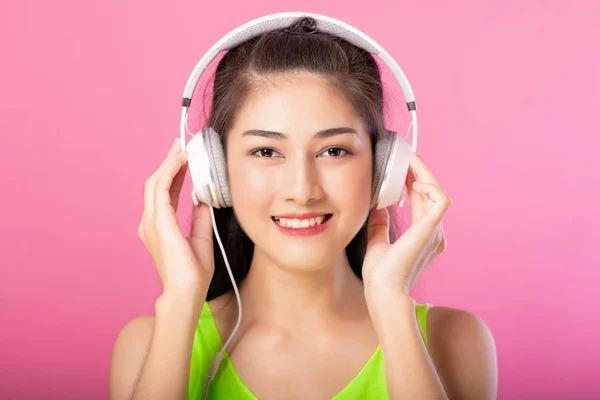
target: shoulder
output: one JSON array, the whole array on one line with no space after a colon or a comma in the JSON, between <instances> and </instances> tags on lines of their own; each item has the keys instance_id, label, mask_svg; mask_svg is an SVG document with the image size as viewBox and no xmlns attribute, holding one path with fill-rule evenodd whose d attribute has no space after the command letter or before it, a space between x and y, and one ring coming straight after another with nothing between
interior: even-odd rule
<instances>
[{"instance_id":1,"label":"shoulder","mask_svg":"<svg viewBox=\"0 0 600 400\"><path fill-rule=\"evenodd\" d=\"M125 324L118 334L114 344L111 361L110 372L110 398L115 399L128 398L147 353L148 347L153 333L155 316L151 315L144 315L133 319Z\"/></svg>"},{"instance_id":2,"label":"shoulder","mask_svg":"<svg viewBox=\"0 0 600 400\"><path fill-rule=\"evenodd\" d=\"M441 338L448 337L447 332L442 335L436 335L440 330L445 330L452 329L453 331L460 330L462 334L477 335L491 336L491 332L484 320L474 313L466 310L456 308L441 306L430 306L428 313L428 323L431 330L430 334L438 336Z\"/></svg>"},{"instance_id":3,"label":"shoulder","mask_svg":"<svg viewBox=\"0 0 600 400\"><path fill-rule=\"evenodd\" d=\"M133 350L138 350L145 349L153 333L155 317L154 315L143 315L135 318L126 323L119 333L116 339L113 352L113 357L115 352L119 353L125 350L129 352Z\"/></svg>"},{"instance_id":4,"label":"shoulder","mask_svg":"<svg viewBox=\"0 0 600 400\"><path fill-rule=\"evenodd\" d=\"M431 356L450 398L473 399L495 399L497 388L497 359L495 342L491 331L483 319L474 313L460 309L448 307L432 306L428 312L428 332Z\"/></svg>"}]
</instances>

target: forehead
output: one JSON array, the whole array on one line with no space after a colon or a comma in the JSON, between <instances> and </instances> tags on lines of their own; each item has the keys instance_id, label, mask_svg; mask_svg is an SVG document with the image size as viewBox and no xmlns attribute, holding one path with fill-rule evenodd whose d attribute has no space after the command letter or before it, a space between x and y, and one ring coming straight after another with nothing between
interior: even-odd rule
<instances>
[{"instance_id":1,"label":"forehead","mask_svg":"<svg viewBox=\"0 0 600 400\"><path fill-rule=\"evenodd\" d=\"M236 120L231 133L237 135L248 129L260 129L280 132L292 135L303 134L311 135L324 129L346 126L354 128L359 131L363 130L361 121L349 101L326 78L310 73L290 74L269 76L254 88L237 114Z\"/></svg>"}]
</instances>

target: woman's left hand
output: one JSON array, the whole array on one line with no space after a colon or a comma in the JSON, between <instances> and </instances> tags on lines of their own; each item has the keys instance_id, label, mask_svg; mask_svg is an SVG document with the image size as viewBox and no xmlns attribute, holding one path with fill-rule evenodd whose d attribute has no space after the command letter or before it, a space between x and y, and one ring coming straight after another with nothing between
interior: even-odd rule
<instances>
[{"instance_id":1,"label":"woman's left hand","mask_svg":"<svg viewBox=\"0 0 600 400\"><path fill-rule=\"evenodd\" d=\"M392 245L389 238L389 214L387 209L372 210L368 223L368 238L367 249L362 271L365 290L367 296L379 294L385 296L392 291L399 291L408 296L415 281L432 260L446 248L446 239L443 231L442 220L452 201L446 194L430 170L416 153L410 153L409 169L406 185L412 213L412 226Z\"/></svg>"}]
</instances>

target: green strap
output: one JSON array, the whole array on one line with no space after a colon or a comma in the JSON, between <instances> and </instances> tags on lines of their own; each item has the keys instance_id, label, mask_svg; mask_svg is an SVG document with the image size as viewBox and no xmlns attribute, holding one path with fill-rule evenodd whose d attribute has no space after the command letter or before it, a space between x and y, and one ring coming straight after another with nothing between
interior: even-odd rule
<instances>
[{"instance_id":1,"label":"green strap","mask_svg":"<svg viewBox=\"0 0 600 400\"><path fill-rule=\"evenodd\" d=\"M429 348L428 326L427 319L427 315L428 311L432 304L427 303L425 304L417 304L416 309L417 320L426 346Z\"/></svg>"},{"instance_id":2,"label":"green strap","mask_svg":"<svg viewBox=\"0 0 600 400\"><path fill-rule=\"evenodd\" d=\"M204 390L209 368L216 353L221 350L222 345L220 336L211 310L208 302L205 302L201 313L200 319L195 332L190 367L190 377L188 383L188 399L196 399Z\"/></svg>"}]
</instances>

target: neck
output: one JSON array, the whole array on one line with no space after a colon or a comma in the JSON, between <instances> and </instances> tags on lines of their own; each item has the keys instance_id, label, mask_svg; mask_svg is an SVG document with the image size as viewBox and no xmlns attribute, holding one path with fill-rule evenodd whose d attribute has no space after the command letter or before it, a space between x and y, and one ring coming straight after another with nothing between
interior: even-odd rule
<instances>
[{"instance_id":1,"label":"neck","mask_svg":"<svg viewBox=\"0 0 600 400\"><path fill-rule=\"evenodd\" d=\"M364 297L362 283L354 273L351 268L344 252L329 265L311 269L305 268L301 271L280 266L258 249L255 250L250 270L240 287L240 292L246 321L264 322L281 327L294 327L300 322L326 322L343 313L352 313L355 305L364 304Z\"/></svg>"}]
</instances>

